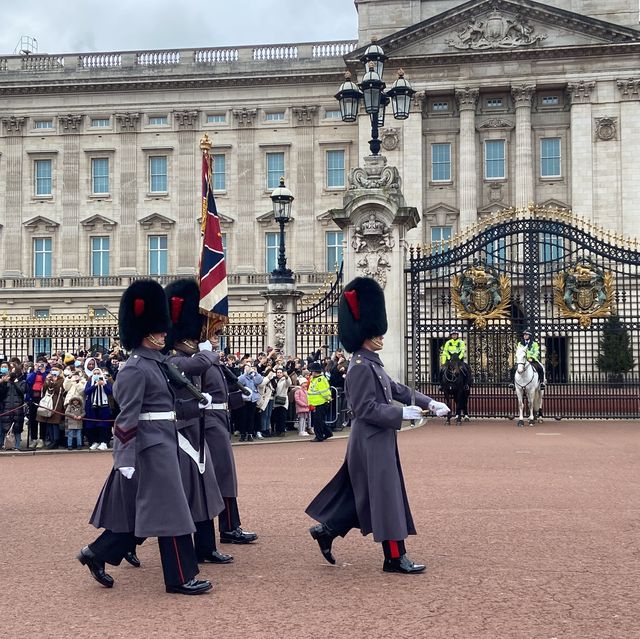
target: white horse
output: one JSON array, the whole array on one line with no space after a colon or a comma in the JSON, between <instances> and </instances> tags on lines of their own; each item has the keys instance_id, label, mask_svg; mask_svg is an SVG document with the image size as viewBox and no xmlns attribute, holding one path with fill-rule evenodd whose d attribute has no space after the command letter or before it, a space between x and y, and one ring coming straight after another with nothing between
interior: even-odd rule
<instances>
[{"instance_id":1,"label":"white horse","mask_svg":"<svg viewBox=\"0 0 640 639\"><path fill-rule=\"evenodd\" d=\"M543 392L540 388L540 380L537 372L535 368L527 358L527 349L524 345L519 344L516 351L515 362L516 360L516 369L514 381L519 407L519 419L517 424L518 428L524 426L524 419L523 415L524 407L524 394L526 393L529 409L529 426L533 426L537 418L541 419L542 400Z\"/></svg>"}]
</instances>

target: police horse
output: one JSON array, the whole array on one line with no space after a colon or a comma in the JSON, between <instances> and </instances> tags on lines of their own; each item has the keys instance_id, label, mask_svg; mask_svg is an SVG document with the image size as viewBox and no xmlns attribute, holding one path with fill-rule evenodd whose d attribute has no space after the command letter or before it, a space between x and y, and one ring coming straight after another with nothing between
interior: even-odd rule
<instances>
[{"instance_id":1,"label":"police horse","mask_svg":"<svg viewBox=\"0 0 640 639\"><path fill-rule=\"evenodd\" d=\"M455 402L456 416L456 424L461 425L462 419L469 422L468 409L468 401L470 394L470 386L471 380L466 379L462 366L463 362L459 358L457 353L453 353L443 369L441 377L441 387L444 393L444 400L451 410L447 415L446 420L447 425L450 425L451 417L453 413L453 402Z\"/></svg>"},{"instance_id":2,"label":"police horse","mask_svg":"<svg viewBox=\"0 0 640 639\"><path fill-rule=\"evenodd\" d=\"M516 366L514 379L514 383L519 405L519 418L517 424L518 427L524 427L524 401L525 393L527 399L529 411L529 425L533 426L537 421L541 421L543 392L540 388L540 380L537 372L535 368L527 358L527 347L520 343L517 348L515 358Z\"/></svg>"}]
</instances>

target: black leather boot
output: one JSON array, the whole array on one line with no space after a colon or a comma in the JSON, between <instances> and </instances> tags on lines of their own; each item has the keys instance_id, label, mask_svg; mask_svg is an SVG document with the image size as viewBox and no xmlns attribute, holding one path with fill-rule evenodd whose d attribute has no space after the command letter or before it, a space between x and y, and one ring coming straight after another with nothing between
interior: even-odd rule
<instances>
[{"instance_id":1,"label":"black leather boot","mask_svg":"<svg viewBox=\"0 0 640 639\"><path fill-rule=\"evenodd\" d=\"M212 584L207 580L201 580L191 579L191 580L183 584L175 586L166 586L166 592L169 593L191 595L197 595L205 593L212 589Z\"/></svg>"},{"instance_id":2,"label":"black leather boot","mask_svg":"<svg viewBox=\"0 0 640 639\"><path fill-rule=\"evenodd\" d=\"M114 580L109 574L105 572L105 565L103 561L99 560L97 556L90 550L88 546L85 546L77 556L78 561L83 565L87 566L93 578L104 587L112 588L114 584Z\"/></svg>"},{"instance_id":3,"label":"black leather boot","mask_svg":"<svg viewBox=\"0 0 640 639\"><path fill-rule=\"evenodd\" d=\"M416 564L408 558L407 554L403 554L401 557L392 559L384 559L383 571L387 572L407 574L414 574L423 572L426 568L426 566L421 564Z\"/></svg>"},{"instance_id":4,"label":"black leather boot","mask_svg":"<svg viewBox=\"0 0 640 639\"><path fill-rule=\"evenodd\" d=\"M129 551L131 552L127 552L124 556L124 559L131 565L137 568L141 566L141 563L139 559L134 551Z\"/></svg>"},{"instance_id":5,"label":"black leather boot","mask_svg":"<svg viewBox=\"0 0 640 639\"><path fill-rule=\"evenodd\" d=\"M220 532L220 543L247 544L254 542L259 537L256 533L244 531L239 527L229 532Z\"/></svg>"},{"instance_id":6,"label":"black leather boot","mask_svg":"<svg viewBox=\"0 0 640 639\"><path fill-rule=\"evenodd\" d=\"M206 555L198 556L197 560L199 564L200 563L208 563L225 564L233 562L233 556L215 550L210 553Z\"/></svg>"},{"instance_id":7,"label":"black leather boot","mask_svg":"<svg viewBox=\"0 0 640 639\"><path fill-rule=\"evenodd\" d=\"M335 534L324 524L320 523L308 529L313 539L317 541L323 556L330 564L335 565L336 561L332 553L332 543L335 538Z\"/></svg>"}]
</instances>

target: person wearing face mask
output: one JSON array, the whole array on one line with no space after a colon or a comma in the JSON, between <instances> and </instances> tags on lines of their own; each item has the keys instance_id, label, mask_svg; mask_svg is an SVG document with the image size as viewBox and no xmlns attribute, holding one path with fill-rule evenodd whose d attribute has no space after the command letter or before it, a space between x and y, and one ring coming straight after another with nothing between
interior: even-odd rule
<instances>
[{"instance_id":1,"label":"person wearing face mask","mask_svg":"<svg viewBox=\"0 0 640 639\"><path fill-rule=\"evenodd\" d=\"M20 451L22 431L24 424L24 412L23 408L26 385L25 377L19 365L2 362L0 366L0 413L4 413L0 420L0 441L4 442L5 435L11 431L15 437L15 449Z\"/></svg>"},{"instance_id":2,"label":"person wearing face mask","mask_svg":"<svg viewBox=\"0 0 640 639\"><path fill-rule=\"evenodd\" d=\"M416 391L414 398L409 388L393 380L387 375L377 352L382 349L384 336L388 329L384 293L374 279L358 277L348 284L340 298L338 310L338 335L346 350L353 353L345 379L345 396L352 415L351 426L345 461L336 475L309 505L306 512L319 523L310 529L311 537L318 542L323 558L335 565L331 544L338 535L343 537L353 528L359 528L363 536L373 533L374 541L382 544L384 556L383 571L407 574L424 572L425 566L411 561L406 553L404 541L408 535L416 534L403 478L397 443L397 431L401 428L403 420L420 420L424 408L438 415L447 414L448 407Z\"/></svg>"},{"instance_id":3,"label":"person wearing face mask","mask_svg":"<svg viewBox=\"0 0 640 639\"><path fill-rule=\"evenodd\" d=\"M102 369L95 367L92 372L84 387L86 419L84 423L84 428L91 450L99 450L106 451L111 437L111 422L112 416L108 398L112 395L112 386L109 380L104 375Z\"/></svg>"},{"instance_id":4,"label":"person wearing face mask","mask_svg":"<svg viewBox=\"0 0 640 639\"><path fill-rule=\"evenodd\" d=\"M44 392L52 393L53 397L53 409L50 415L41 419L46 426L46 438L48 442L46 446L47 449L55 449L59 448L60 433L60 425L64 420L64 402L65 392L63 387L64 379L62 367L56 363L51 369L45 380L43 388Z\"/></svg>"},{"instance_id":5,"label":"person wearing face mask","mask_svg":"<svg viewBox=\"0 0 640 639\"><path fill-rule=\"evenodd\" d=\"M27 374L26 383L26 388L25 399L28 404L29 438L35 448L43 448L46 432L46 425L42 421L38 419L37 412L38 405L44 393L43 389L49 370L45 359L39 359L35 362L34 369Z\"/></svg>"}]
</instances>

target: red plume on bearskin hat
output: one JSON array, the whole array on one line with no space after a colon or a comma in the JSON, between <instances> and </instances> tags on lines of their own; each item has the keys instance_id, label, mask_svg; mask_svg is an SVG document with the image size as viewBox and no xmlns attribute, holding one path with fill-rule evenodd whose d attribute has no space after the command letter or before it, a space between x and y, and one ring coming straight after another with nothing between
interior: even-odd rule
<instances>
[{"instance_id":1,"label":"red plume on bearskin hat","mask_svg":"<svg viewBox=\"0 0 640 639\"><path fill-rule=\"evenodd\" d=\"M168 348L173 348L175 344L186 339L199 341L203 324L205 317L199 313L200 290L197 282L193 279L181 279L170 283L165 288L165 292L169 306L171 321L171 327L165 343Z\"/></svg>"},{"instance_id":2,"label":"red plume on bearskin hat","mask_svg":"<svg viewBox=\"0 0 640 639\"><path fill-rule=\"evenodd\" d=\"M139 346L148 334L168 331L170 323L167 302L163 288L159 283L153 280L136 280L124 292L120 300L119 315L119 335L122 346L127 350L131 350Z\"/></svg>"},{"instance_id":3,"label":"red plume on bearskin hat","mask_svg":"<svg viewBox=\"0 0 640 639\"><path fill-rule=\"evenodd\" d=\"M338 312L338 335L340 341L347 351L354 352L360 348L365 340L385 334L388 328L384 294L379 284L371 278L357 277L346 285L339 301Z\"/></svg>"}]
</instances>

